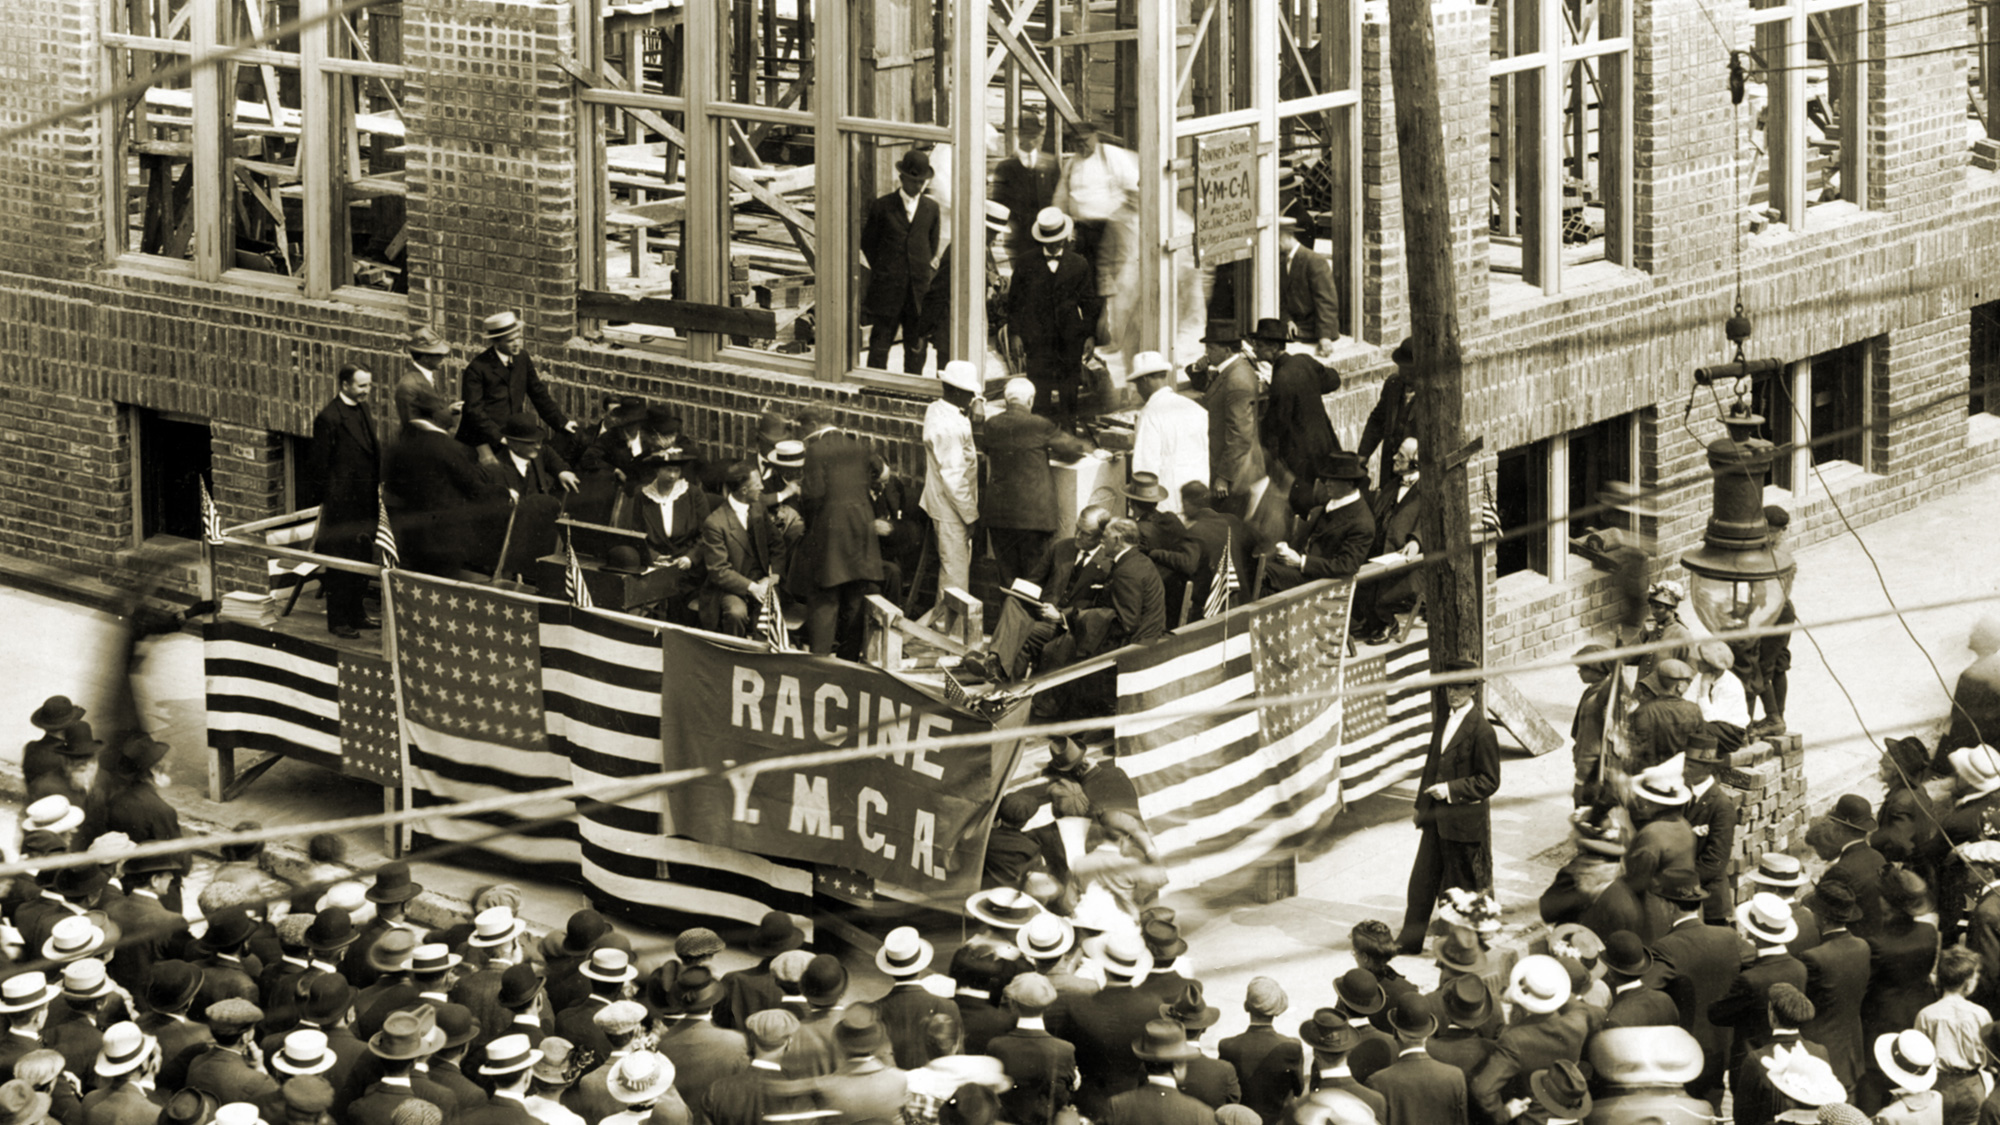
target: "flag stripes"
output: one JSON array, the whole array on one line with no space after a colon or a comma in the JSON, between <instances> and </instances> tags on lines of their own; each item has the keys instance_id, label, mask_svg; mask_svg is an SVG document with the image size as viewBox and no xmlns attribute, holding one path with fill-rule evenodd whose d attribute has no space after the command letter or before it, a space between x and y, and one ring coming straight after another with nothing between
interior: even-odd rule
<instances>
[{"instance_id":1,"label":"flag stripes","mask_svg":"<svg viewBox=\"0 0 2000 1125\"><path fill-rule=\"evenodd\" d=\"M225 539L223 522L218 508L212 496L206 477L198 477L200 489L200 512L205 541L210 544L222 544Z\"/></svg>"},{"instance_id":2,"label":"flag stripes","mask_svg":"<svg viewBox=\"0 0 2000 1125\"><path fill-rule=\"evenodd\" d=\"M216 749L278 753L338 770L341 750L338 698L338 653L330 646L226 621L206 625L204 654L209 744Z\"/></svg>"},{"instance_id":3,"label":"flag stripes","mask_svg":"<svg viewBox=\"0 0 2000 1125\"><path fill-rule=\"evenodd\" d=\"M386 510L386 502L378 493L378 521L375 534L374 544L379 553L381 565L392 569L400 566L399 552L394 532Z\"/></svg>"},{"instance_id":4,"label":"flag stripes","mask_svg":"<svg viewBox=\"0 0 2000 1125\"><path fill-rule=\"evenodd\" d=\"M1432 724L1432 693L1426 688L1393 689L1385 695L1352 698L1347 728L1347 743L1342 747L1341 770L1349 801L1376 793L1421 773L1430 740ZM1350 664L1344 685L1350 687L1384 678L1392 682L1429 674L1428 638L1419 638L1382 654Z\"/></svg>"}]
</instances>

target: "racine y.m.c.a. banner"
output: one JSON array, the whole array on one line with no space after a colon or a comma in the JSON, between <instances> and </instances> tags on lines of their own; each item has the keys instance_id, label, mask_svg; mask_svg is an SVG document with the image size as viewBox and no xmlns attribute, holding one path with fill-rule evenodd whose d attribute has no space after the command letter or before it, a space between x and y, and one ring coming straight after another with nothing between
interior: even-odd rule
<instances>
[{"instance_id":1,"label":"racine y.m.c.a. banner","mask_svg":"<svg viewBox=\"0 0 2000 1125\"><path fill-rule=\"evenodd\" d=\"M1008 766L985 746L950 750L919 748L912 744L942 737L990 732L994 725L955 709L882 670L818 655L746 652L723 648L677 630L664 635L663 734L668 769L702 766L723 770L793 755L852 748L877 749L877 755L821 766L712 777L667 790L672 822L679 834L740 850L855 869L887 883L939 892L981 863L982 830Z\"/></svg>"}]
</instances>

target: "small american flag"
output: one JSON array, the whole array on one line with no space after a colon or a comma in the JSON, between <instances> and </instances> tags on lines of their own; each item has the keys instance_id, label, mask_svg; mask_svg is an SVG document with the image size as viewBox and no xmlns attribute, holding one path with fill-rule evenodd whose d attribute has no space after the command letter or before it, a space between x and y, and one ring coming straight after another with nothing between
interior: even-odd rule
<instances>
[{"instance_id":1,"label":"small american flag","mask_svg":"<svg viewBox=\"0 0 2000 1125\"><path fill-rule=\"evenodd\" d=\"M1476 515L1478 523L1476 529L1489 537L1499 537L1503 531L1503 524L1500 512L1489 481L1483 484L1483 497Z\"/></svg>"},{"instance_id":2,"label":"small american flag","mask_svg":"<svg viewBox=\"0 0 2000 1125\"><path fill-rule=\"evenodd\" d=\"M945 700L948 704L964 710L970 706L971 700L963 685L948 668L944 673L944 692Z\"/></svg>"},{"instance_id":3,"label":"small american flag","mask_svg":"<svg viewBox=\"0 0 2000 1125\"><path fill-rule=\"evenodd\" d=\"M569 537L565 535L564 539L565 561L565 592L574 607L584 609L593 608L593 602L581 567Z\"/></svg>"},{"instance_id":4,"label":"small american flag","mask_svg":"<svg viewBox=\"0 0 2000 1125\"><path fill-rule=\"evenodd\" d=\"M1212 618L1220 616L1228 609L1231 595L1240 589L1240 579L1233 562L1233 531L1226 535L1221 567L1213 577L1210 590L1203 611L1204 618Z\"/></svg>"},{"instance_id":5,"label":"small american flag","mask_svg":"<svg viewBox=\"0 0 2000 1125\"><path fill-rule=\"evenodd\" d=\"M762 601L762 611L760 615L760 630L775 652L794 652L783 618L776 589L772 587L767 589Z\"/></svg>"},{"instance_id":6,"label":"small american flag","mask_svg":"<svg viewBox=\"0 0 2000 1125\"><path fill-rule=\"evenodd\" d=\"M223 523L218 509L214 501L205 478L198 478L200 490L201 515L204 537L207 543L217 545L224 543Z\"/></svg>"},{"instance_id":7,"label":"small american flag","mask_svg":"<svg viewBox=\"0 0 2000 1125\"><path fill-rule=\"evenodd\" d=\"M386 511L386 502L378 496L378 523L375 534L375 545L380 553L382 566L393 569L399 567L400 559L395 536Z\"/></svg>"}]
</instances>

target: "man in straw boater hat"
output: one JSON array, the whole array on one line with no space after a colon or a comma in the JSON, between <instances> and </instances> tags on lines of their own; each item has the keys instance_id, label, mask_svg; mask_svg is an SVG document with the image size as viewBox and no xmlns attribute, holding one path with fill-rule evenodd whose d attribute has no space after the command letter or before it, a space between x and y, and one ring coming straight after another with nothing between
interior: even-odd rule
<instances>
[{"instance_id":1,"label":"man in straw boater hat","mask_svg":"<svg viewBox=\"0 0 2000 1125\"><path fill-rule=\"evenodd\" d=\"M567 417L544 385L532 359L523 350L524 324L514 311L502 311L483 318L481 331L489 345L468 363L463 373L465 405L457 435L460 441L473 449L483 464L497 467L502 449L501 431L507 419L531 406L552 431L574 433L578 424Z\"/></svg>"},{"instance_id":2,"label":"man in straw boater hat","mask_svg":"<svg viewBox=\"0 0 2000 1125\"><path fill-rule=\"evenodd\" d=\"M1532 1075L1562 1059L1578 1060L1588 1029L1587 1022L1562 1013L1572 996L1570 972L1558 959L1547 955L1530 955L1517 962L1510 974L1507 998L1515 1007L1515 1019L1498 1037L1494 1051L1475 1076L1469 1088L1469 1099L1494 1121L1512 1121L1525 1107L1516 1103L1534 1097L1530 1082Z\"/></svg>"},{"instance_id":3,"label":"man in straw boater hat","mask_svg":"<svg viewBox=\"0 0 2000 1125\"><path fill-rule=\"evenodd\" d=\"M870 328L866 365L886 371L890 347L901 332L904 373L915 375L924 372L929 346L922 333L924 300L937 277L944 236L940 205L927 191L934 173L928 152L913 147L896 161L897 188L870 201L857 244L870 272L859 310L860 322Z\"/></svg>"},{"instance_id":4,"label":"man in straw boater hat","mask_svg":"<svg viewBox=\"0 0 2000 1125\"><path fill-rule=\"evenodd\" d=\"M459 1125L535 1125L537 1119L528 1111L525 1095L532 1077L532 1068L542 1059L542 1052L532 1046L528 1034L513 1032L499 1037L487 1045L485 1062L480 1065L478 1072L492 1084L493 1092L489 1104L458 1117Z\"/></svg>"},{"instance_id":5,"label":"man in straw boater hat","mask_svg":"<svg viewBox=\"0 0 2000 1125\"><path fill-rule=\"evenodd\" d=\"M162 1106L151 1094L161 1061L158 1042L140 1030L136 1023L125 1021L107 1028L91 1069L96 1081L82 1102L87 1121L112 1125L149 1125L158 1120Z\"/></svg>"},{"instance_id":6,"label":"man in straw boater hat","mask_svg":"<svg viewBox=\"0 0 2000 1125\"><path fill-rule=\"evenodd\" d=\"M1798 937L1786 944L1795 957L1818 945L1821 939L1820 921L1809 904L1799 896L1808 881L1799 858L1784 853L1768 852L1761 855L1757 867L1749 873L1750 880L1761 892L1774 894L1788 903L1799 929Z\"/></svg>"},{"instance_id":7,"label":"man in straw boater hat","mask_svg":"<svg viewBox=\"0 0 2000 1125\"><path fill-rule=\"evenodd\" d=\"M1892 1087L1890 1100L1877 1111L1874 1120L1881 1125L1925 1125L1942 1120L1942 1097L1934 1088L1938 1078L1938 1056L1934 1043L1920 1031L1906 1030L1879 1035L1872 1046L1875 1062Z\"/></svg>"},{"instance_id":8,"label":"man in straw boater hat","mask_svg":"<svg viewBox=\"0 0 2000 1125\"><path fill-rule=\"evenodd\" d=\"M1066 424L1076 413L1087 341L1094 338L1104 305L1092 264L1072 244L1076 225L1068 214L1053 205L1038 211L1029 230L1039 253L1031 252L1017 260L1005 300L1005 326L1021 344L1026 375L1037 387L1036 410Z\"/></svg>"},{"instance_id":9,"label":"man in straw boater hat","mask_svg":"<svg viewBox=\"0 0 2000 1125\"><path fill-rule=\"evenodd\" d=\"M1421 836L1409 880L1406 913L1398 943L1408 953L1420 952L1435 902L1445 889L1456 887L1483 892L1492 886L1491 830L1488 801L1501 783L1497 738L1479 702L1481 680L1477 662L1459 657L1443 661L1442 673L1462 677L1443 689L1448 718L1434 737L1422 772L1414 819Z\"/></svg>"},{"instance_id":10,"label":"man in straw boater hat","mask_svg":"<svg viewBox=\"0 0 2000 1125\"><path fill-rule=\"evenodd\" d=\"M930 966L935 954L934 946L909 925L892 929L875 955L877 968L892 979L889 991L875 1005L880 1024L893 1049L897 1067L909 1071L925 1065L931 1058L922 1030L933 1014L958 1015L952 1000L932 995L919 978Z\"/></svg>"},{"instance_id":11,"label":"man in straw boater hat","mask_svg":"<svg viewBox=\"0 0 2000 1125\"><path fill-rule=\"evenodd\" d=\"M1736 1066L1751 1047L1770 1041L1769 1003L1771 990L1779 983L1789 984L1803 993L1808 981L1805 966L1787 950L1787 943L1797 937L1797 925L1792 917L1790 905L1774 894L1759 893L1737 907L1735 913L1738 930L1754 949L1754 957L1743 965L1727 993L1710 1007L1708 1014L1712 1024L1733 1029L1729 1065Z\"/></svg>"}]
</instances>

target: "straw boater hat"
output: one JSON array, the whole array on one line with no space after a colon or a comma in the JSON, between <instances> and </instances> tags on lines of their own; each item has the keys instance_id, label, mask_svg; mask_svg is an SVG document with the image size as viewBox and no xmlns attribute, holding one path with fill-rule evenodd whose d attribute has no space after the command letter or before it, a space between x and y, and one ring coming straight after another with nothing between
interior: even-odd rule
<instances>
[{"instance_id":1,"label":"straw boater hat","mask_svg":"<svg viewBox=\"0 0 2000 1125\"><path fill-rule=\"evenodd\" d=\"M1748 936L1769 945L1784 945L1798 936L1798 925L1788 903L1774 894L1767 892L1760 892L1736 908L1736 920Z\"/></svg>"},{"instance_id":2,"label":"straw boater hat","mask_svg":"<svg viewBox=\"0 0 2000 1125\"><path fill-rule=\"evenodd\" d=\"M1685 806L1692 798L1692 792L1684 780L1685 754L1677 754L1665 761L1640 773L1633 779L1635 795L1655 804L1667 807Z\"/></svg>"},{"instance_id":3,"label":"straw boater hat","mask_svg":"<svg viewBox=\"0 0 2000 1125\"><path fill-rule=\"evenodd\" d=\"M1128 931L1093 939L1096 947L1090 951L1101 963L1107 977L1117 977L1138 985L1152 970L1153 958L1138 934Z\"/></svg>"},{"instance_id":4,"label":"straw boater hat","mask_svg":"<svg viewBox=\"0 0 2000 1125\"><path fill-rule=\"evenodd\" d=\"M1954 750L1948 757L1951 767L1961 782L1969 788L1971 796L1980 796L2000 789L2000 757L1989 747L1983 744Z\"/></svg>"},{"instance_id":5,"label":"straw boater hat","mask_svg":"<svg viewBox=\"0 0 2000 1125\"><path fill-rule=\"evenodd\" d=\"M488 340L497 339L520 327L522 322L516 313L510 310L489 315L482 320L482 332Z\"/></svg>"},{"instance_id":6,"label":"straw boater hat","mask_svg":"<svg viewBox=\"0 0 2000 1125\"><path fill-rule=\"evenodd\" d=\"M1536 1014L1547 1014L1557 1010L1572 997L1569 973L1559 961L1551 956L1538 954L1522 958L1515 966L1510 976L1508 999L1518 1007Z\"/></svg>"},{"instance_id":7,"label":"straw boater hat","mask_svg":"<svg viewBox=\"0 0 2000 1125\"><path fill-rule=\"evenodd\" d=\"M319 1029L302 1027L285 1034L280 1050L270 1058L271 1069L290 1076L321 1074L330 1070L338 1060L330 1049L325 1033Z\"/></svg>"},{"instance_id":8,"label":"straw boater hat","mask_svg":"<svg viewBox=\"0 0 2000 1125\"><path fill-rule=\"evenodd\" d=\"M672 1089L676 1069L667 1057L655 1051L635 1051L617 1060L606 1077L606 1090L613 1098L624 1105L648 1104L656 1101Z\"/></svg>"},{"instance_id":9,"label":"straw boater hat","mask_svg":"<svg viewBox=\"0 0 2000 1125\"><path fill-rule=\"evenodd\" d=\"M489 948L504 945L526 931L526 923L517 917L510 906L499 905L487 908L475 916L473 933L467 938L467 944L474 947Z\"/></svg>"},{"instance_id":10,"label":"straw boater hat","mask_svg":"<svg viewBox=\"0 0 2000 1125\"><path fill-rule=\"evenodd\" d=\"M105 1030L93 1069L97 1076L109 1078L125 1074L140 1068L158 1048L157 1040L140 1029L136 1023L128 1020L113 1025Z\"/></svg>"},{"instance_id":11,"label":"straw boater hat","mask_svg":"<svg viewBox=\"0 0 2000 1125\"><path fill-rule=\"evenodd\" d=\"M630 955L624 950L613 947L604 947L593 951L590 957L577 971L583 976L591 980L603 983L623 983L636 979L638 971L630 961Z\"/></svg>"},{"instance_id":12,"label":"straw boater hat","mask_svg":"<svg viewBox=\"0 0 2000 1125\"><path fill-rule=\"evenodd\" d=\"M1037 960L1053 959L1066 953L1074 946L1075 930L1069 921L1061 916L1050 912L1040 912L1015 932L1015 943L1027 957Z\"/></svg>"},{"instance_id":13,"label":"straw boater hat","mask_svg":"<svg viewBox=\"0 0 2000 1125\"><path fill-rule=\"evenodd\" d=\"M85 815L83 809L71 803L67 797L57 794L41 798L28 805L23 814L21 829L23 834L37 830L58 833L69 832L81 824Z\"/></svg>"},{"instance_id":14,"label":"straw boater hat","mask_svg":"<svg viewBox=\"0 0 2000 1125\"><path fill-rule=\"evenodd\" d=\"M914 977L930 966L935 952L932 943L923 938L914 927L902 926L891 930L876 955L876 964L881 971L894 978Z\"/></svg>"},{"instance_id":15,"label":"straw boater hat","mask_svg":"<svg viewBox=\"0 0 2000 1125\"><path fill-rule=\"evenodd\" d=\"M513 1074L531 1067L542 1058L542 1053L531 1046L527 1034L516 1033L499 1037L489 1043L486 1049L486 1062L479 1067L479 1072L483 1075Z\"/></svg>"},{"instance_id":16,"label":"straw boater hat","mask_svg":"<svg viewBox=\"0 0 2000 1125\"><path fill-rule=\"evenodd\" d=\"M106 933L90 917L72 914L57 921L41 949L42 958L54 962L65 962L90 956L106 945Z\"/></svg>"},{"instance_id":17,"label":"straw boater hat","mask_svg":"<svg viewBox=\"0 0 2000 1125\"><path fill-rule=\"evenodd\" d=\"M38 971L27 971L8 978L0 984L0 1013L12 1013L32 1011L51 1002L60 993L60 987L48 981L44 974Z\"/></svg>"},{"instance_id":18,"label":"straw boater hat","mask_svg":"<svg viewBox=\"0 0 2000 1125\"><path fill-rule=\"evenodd\" d=\"M804 461L804 442L794 439L776 441L771 453L764 459L769 466L779 468L802 468Z\"/></svg>"},{"instance_id":19,"label":"straw boater hat","mask_svg":"<svg viewBox=\"0 0 2000 1125\"><path fill-rule=\"evenodd\" d=\"M1752 881L1762 885L1777 887L1794 888L1803 886L1807 880L1802 864L1796 857L1784 853L1766 852L1760 856L1758 868L1749 875Z\"/></svg>"},{"instance_id":20,"label":"straw boater hat","mask_svg":"<svg viewBox=\"0 0 2000 1125\"><path fill-rule=\"evenodd\" d=\"M66 1000L83 1001L95 1000L111 994L118 989L109 978L104 961L95 957L84 957L65 965L62 976L62 992Z\"/></svg>"},{"instance_id":21,"label":"straw boater hat","mask_svg":"<svg viewBox=\"0 0 2000 1125\"><path fill-rule=\"evenodd\" d=\"M1072 236L1074 224L1070 217L1058 208L1051 206L1044 208L1038 213L1032 231L1033 238L1037 241L1045 244L1065 242Z\"/></svg>"},{"instance_id":22,"label":"straw boater hat","mask_svg":"<svg viewBox=\"0 0 2000 1125\"><path fill-rule=\"evenodd\" d=\"M1006 930L1019 930L1043 912L1040 904L1020 890L1010 887L994 887L976 893L969 897L966 904L967 913L987 925Z\"/></svg>"}]
</instances>

